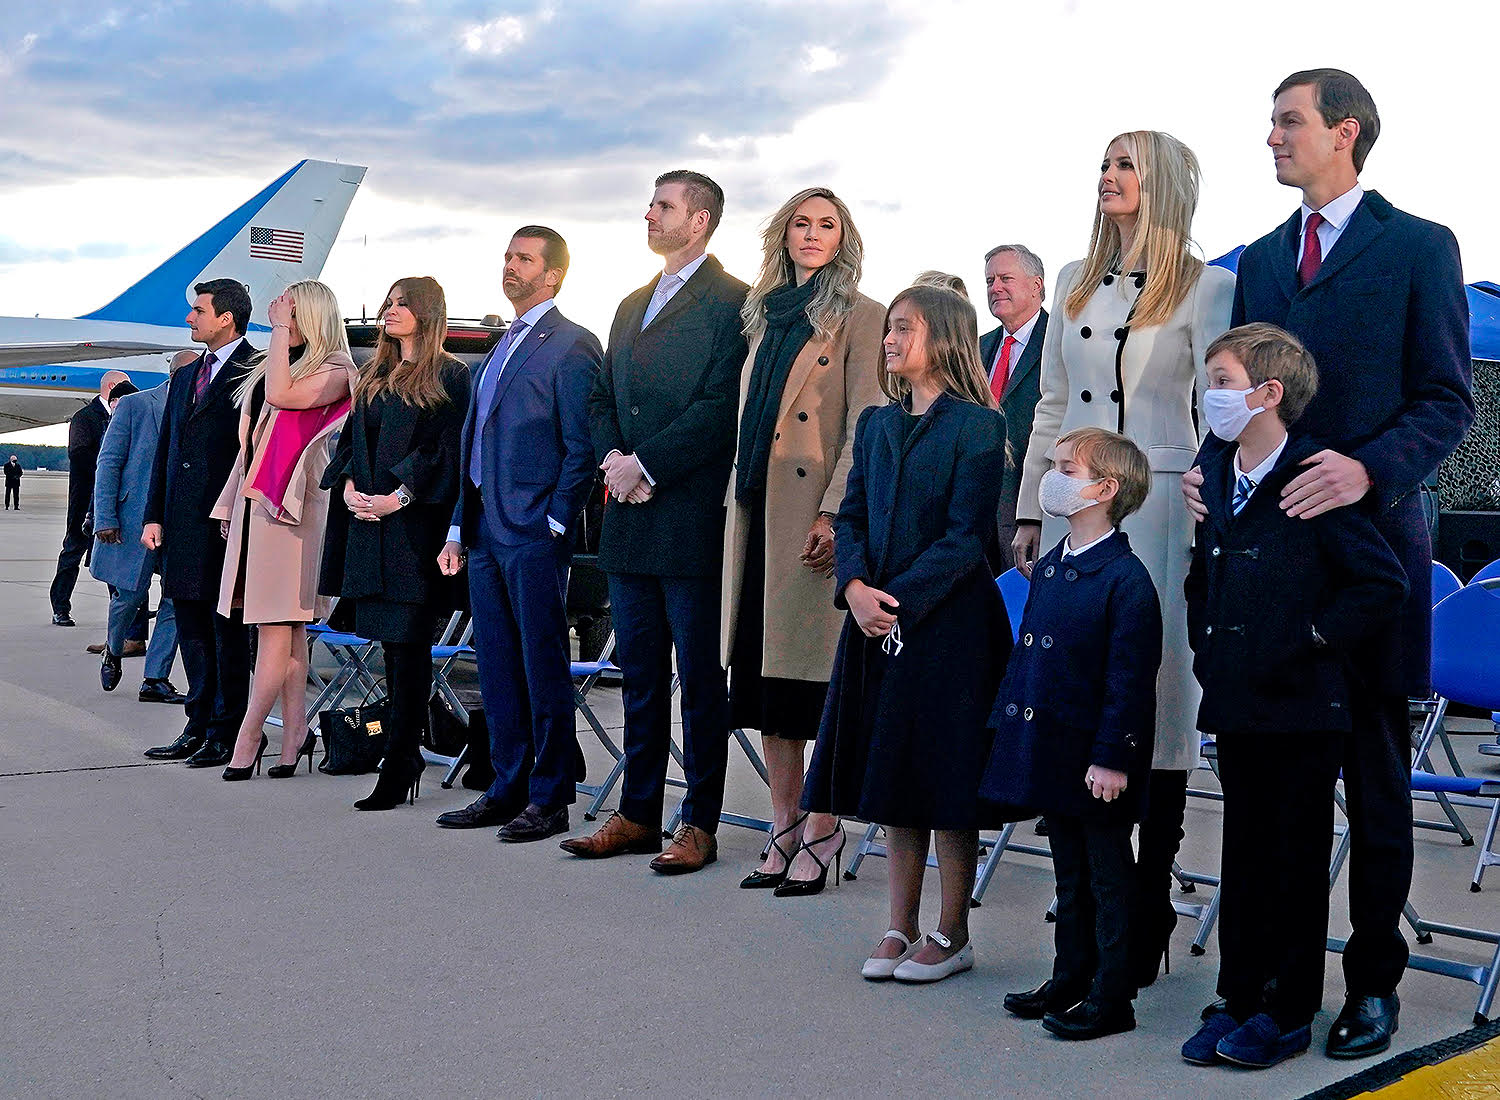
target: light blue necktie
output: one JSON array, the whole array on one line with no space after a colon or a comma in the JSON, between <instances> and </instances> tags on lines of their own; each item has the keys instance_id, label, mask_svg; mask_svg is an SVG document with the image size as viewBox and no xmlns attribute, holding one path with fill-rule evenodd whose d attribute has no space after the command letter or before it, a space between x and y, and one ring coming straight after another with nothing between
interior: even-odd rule
<instances>
[{"instance_id":1,"label":"light blue necktie","mask_svg":"<svg viewBox=\"0 0 1500 1100\"><path fill-rule=\"evenodd\" d=\"M505 366L511 347L519 342L528 326L518 318L507 330L487 361L477 394L475 426L471 447L469 478L476 487L482 485L483 451L482 443L484 427L492 410L499 379Z\"/></svg>"},{"instance_id":2,"label":"light blue necktie","mask_svg":"<svg viewBox=\"0 0 1500 1100\"><path fill-rule=\"evenodd\" d=\"M642 322L643 331L650 324L664 307L674 291L683 281L681 274L664 274L652 296Z\"/></svg>"},{"instance_id":3,"label":"light blue necktie","mask_svg":"<svg viewBox=\"0 0 1500 1100\"><path fill-rule=\"evenodd\" d=\"M1237 477L1231 505L1233 514L1238 516L1246 504L1257 483L1251 480L1247 475L1242 474Z\"/></svg>"}]
</instances>

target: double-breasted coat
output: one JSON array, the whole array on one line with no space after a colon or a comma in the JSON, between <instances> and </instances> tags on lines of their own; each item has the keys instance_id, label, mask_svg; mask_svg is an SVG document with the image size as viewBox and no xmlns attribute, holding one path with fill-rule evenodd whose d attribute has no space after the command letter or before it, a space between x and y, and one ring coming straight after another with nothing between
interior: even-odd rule
<instances>
[{"instance_id":1,"label":"double-breasted coat","mask_svg":"<svg viewBox=\"0 0 1500 1100\"><path fill-rule=\"evenodd\" d=\"M980 790L981 799L1001 808L1000 816L1017 820L1039 813L1078 816L1089 814L1121 821L1141 820L1144 814L1156 720L1156 681L1162 653L1162 616L1156 589L1143 563L1132 552L1128 535L1120 531L1077 557L1064 561L1061 542L1036 562L1019 634L988 722L995 738ZM1083 783L1092 764L1126 773L1129 781L1122 797L1107 804L1094 798Z\"/></svg>"},{"instance_id":2,"label":"double-breasted coat","mask_svg":"<svg viewBox=\"0 0 1500 1100\"><path fill-rule=\"evenodd\" d=\"M1195 527L1181 494L1180 476L1192 467L1200 440L1195 398L1208 390L1204 352L1229 326L1235 275L1218 267L1206 267L1165 325L1133 327L1130 316L1146 276L1107 274L1076 318L1059 308L1048 325L1043 351L1041 390L1026 455L1017 510L1017 520L1043 521L1038 490L1057 438L1076 427L1095 426L1126 434L1146 453L1152 476L1150 492L1142 508L1123 522L1134 551L1150 573L1161 601L1164 627L1163 652L1157 690L1158 713L1153 766L1158 769L1192 770L1200 755L1195 720L1200 695L1192 674L1182 595ZM1061 270L1054 301L1065 302L1083 265L1077 261ZM1067 534L1066 520L1052 519L1043 523L1042 545L1053 545Z\"/></svg>"},{"instance_id":3,"label":"double-breasted coat","mask_svg":"<svg viewBox=\"0 0 1500 1100\"><path fill-rule=\"evenodd\" d=\"M1009 621L984 555L984 541L992 528L1004 464L1005 428L1001 413L944 394L919 418L898 403L867 408L859 418L845 495L835 524L836 606L847 611L843 591L856 578L896 598L899 641L867 638L849 614L845 617L822 722L805 783L803 807L901 827L966 829L978 827L977 786L990 746L985 724L1011 643Z\"/></svg>"},{"instance_id":4,"label":"double-breasted coat","mask_svg":"<svg viewBox=\"0 0 1500 1100\"><path fill-rule=\"evenodd\" d=\"M89 570L96 579L132 593L148 588L158 563L159 551L149 551L140 542L162 417L166 403L168 382L150 390L123 396L110 420L98 458L94 488L93 510L95 531L119 530L121 539L115 543L95 543Z\"/></svg>"},{"instance_id":5,"label":"double-breasted coat","mask_svg":"<svg viewBox=\"0 0 1500 1100\"><path fill-rule=\"evenodd\" d=\"M327 610L319 607L318 584L330 502L321 480L331 458L331 439L345 425L348 409L348 391L327 409L282 410L265 401L252 428L248 413L239 420L240 453L211 514L216 519L230 521L226 555L219 594L219 613L227 617L237 603L242 606L245 623L311 622ZM268 456L268 446L284 420L318 415L319 425L306 442L279 499L272 504L261 498L253 487ZM358 377L353 360L337 351L325 360L317 371L346 371L351 388Z\"/></svg>"},{"instance_id":6,"label":"double-breasted coat","mask_svg":"<svg viewBox=\"0 0 1500 1100\"><path fill-rule=\"evenodd\" d=\"M214 376L200 401L192 396L203 358L178 370L171 376L153 470L151 490L144 521L163 525L160 565L162 595L173 600L217 600L226 545L211 511L233 465L238 449L238 408L233 396L249 370L248 361L258 350L242 339Z\"/></svg>"},{"instance_id":7,"label":"double-breasted coat","mask_svg":"<svg viewBox=\"0 0 1500 1100\"><path fill-rule=\"evenodd\" d=\"M854 429L863 410L884 400L876 370L882 350L885 308L863 294L832 341L813 337L802 349L789 371L778 411L765 482L765 565L763 675L775 678L827 682L844 617L833 605L833 579L808 570L799 557L811 526L820 513L838 514L853 459ZM720 662L728 666L738 618L752 518L748 506L735 500L733 472L727 493ZM760 337L751 343L740 381L739 410L743 414Z\"/></svg>"},{"instance_id":8,"label":"double-breasted coat","mask_svg":"<svg viewBox=\"0 0 1500 1100\"><path fill-rule=\"evenodd\" d=\"M1408 585L1400 562L1363 508L1341 507L1310 519L1290 518L1279 507L1282 489L1303 470L1301 462L1322 447L1309 439L1293 436L1275 465L1236 516L1231 509L1234 447L1224 447L1204 461L1202 495L1209 517L1201 524L1186 585L1189 637L1195 654L1194 671L1204 690L1198 725L1206 734L1342 732L1350 731L1353 695L1380 690L1352 657L1370 638L1396 633Z\"/></svg>"}]
</instances>

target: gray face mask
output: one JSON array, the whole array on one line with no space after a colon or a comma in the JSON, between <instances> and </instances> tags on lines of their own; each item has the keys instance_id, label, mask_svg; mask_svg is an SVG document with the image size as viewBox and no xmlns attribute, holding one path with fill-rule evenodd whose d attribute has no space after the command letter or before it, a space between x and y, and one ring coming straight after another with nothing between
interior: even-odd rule
<instances>
[{"instance_id":1,"label":"gray face mask","mask_svg":"<svg viewBox=\"0 0 1500 1100\"><path fill-rule=\"evenodd\" d=\"M1099 501L1084 497L1081 492L1088 487L1098 484L1102 479L1089 480L1071 477L1056 470L1048 470L1043 476L1039 486L1040 507L1046 515L1056 518L1067 518L1099 503Z\"/></svg>"}]
</instances>

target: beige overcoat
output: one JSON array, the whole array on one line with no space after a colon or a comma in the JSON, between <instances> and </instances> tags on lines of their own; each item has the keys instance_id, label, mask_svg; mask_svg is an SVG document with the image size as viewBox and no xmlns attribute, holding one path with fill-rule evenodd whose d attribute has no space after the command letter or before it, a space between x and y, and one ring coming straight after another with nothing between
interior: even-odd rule
<instances>
[{"instance_id":1,"label":"beige overcoat","mask_svg":"<svg viewBox=\"0 0 1500 1100\"><path fill-rule=\"evenodd\" d=\"M829 681L844 614L833 607L833 578L809 571L799 556L819 512L838 513L852 461L853 436L858 417L868 406L884 402L876 370L882 354L885 308L862 294L837 337L827 342L814 335L795 360L789 372L779 408L765 484L765 568L763 676L808 681ZM721 646L721 659L727 666L736 627L752 516L734 497L735 473L731 473L727 495ZM741 377L740 410L742 415L760 340L752 340Z\"/></svg>"},{"instance_id":2,"label":"beige overcoat","mask_svg":"<svg viewBox=\"0 0 1500 1100\"><path fill-rule=\"evenodd\" d=\"M347 414L330 419L304 448L283 495L278 516L259 497L247 494L246 485L252 483L281 410L266 402L252 430L243 414L240 420L240 452L210 517L231 521L218 602L219 614L228 616L234 607L243 605L245 623L311 622L327 610L317 591L330 494L319 485L332 453L331 440L347 421ZM321 369L346 369L352 384L356 378L354 364L340 353L332 354ZM240 577L241 546L248 537L243 584ZM246 463L246 447L253 440L253 457Z\"/></svg>"}]
</instances>

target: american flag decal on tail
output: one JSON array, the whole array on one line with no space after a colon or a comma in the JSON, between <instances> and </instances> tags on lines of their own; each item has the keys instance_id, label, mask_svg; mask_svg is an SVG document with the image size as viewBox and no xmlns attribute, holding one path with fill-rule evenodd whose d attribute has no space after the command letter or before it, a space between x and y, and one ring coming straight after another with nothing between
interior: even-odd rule
<instances>
[{"instance_id":1,"label":"american flag decal on tail","mask_svg":"<svg viewBox=\"0 0 1500 1100\"><path fill-rule=\"evenodd\" d=\"M251 226L249 240L249 253L252 258L299 263L303 260L304 236L302 232Z\"/></svg>"}]
</instances>

